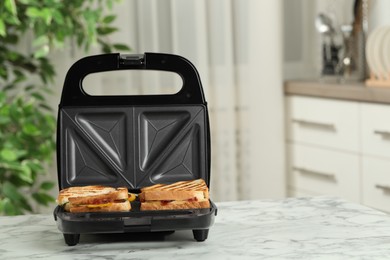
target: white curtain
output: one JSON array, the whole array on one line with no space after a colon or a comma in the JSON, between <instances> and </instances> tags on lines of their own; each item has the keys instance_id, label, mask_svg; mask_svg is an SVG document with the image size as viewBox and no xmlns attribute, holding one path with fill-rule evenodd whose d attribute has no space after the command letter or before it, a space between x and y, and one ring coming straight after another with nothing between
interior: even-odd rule
<instances>
[{"instance_id":1,"label":"white curtain","mask_svg":"<svg viewBox=\"0 0 390 260\"><path fill-rule=\"evenodd\" d=\"M281 0L126 0L114 8L118 16L115 24L121 29L115 36L115 42L124 42L132 46L132 53L155 52L173 53L184 56L194 63L200 74L209 108L211 126L212 150L211 191L213 200L218 201L260 198L277 198L285 196L284 141L282 78L282 41L281 36L282 13ZM148 77L143 75L137 76L132 74L118 77L102 75L92 81L93 87L102 93L109 91L105 86L116 85L146 86L149 92L164 91L175 83L175 79L167 76Z\"/></svg>"}]
</instances>

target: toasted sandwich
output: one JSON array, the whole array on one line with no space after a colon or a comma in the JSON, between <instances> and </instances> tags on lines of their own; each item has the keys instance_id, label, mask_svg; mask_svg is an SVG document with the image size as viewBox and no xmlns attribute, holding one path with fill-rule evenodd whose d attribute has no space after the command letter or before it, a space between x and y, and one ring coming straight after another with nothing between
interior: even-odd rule
<instances>
[{"instance_id":1,"label":"toasted sandwich","mask_svg":"<svg viewBox=\"0 0 390 260\"><path fill-rule=\"evenodd\" d=\"M148 187L142 188L139 197L141 204L140 210L166 210L183 209L206 208L210 208L209 195L208 187L207 186L203 179L199 179L191 181L182 181L167 185L163 184L158 184Z\"/></svg>"},{"instance_id":2,"label":"toasted sandwich","mask_svg":"<svg viewBox=\"0 0 390 260\"><path fill-rule=\"evenodd\" d=\"M121 187L117 188L104 186L77 186L73 187L66 188L60 191L57 199L57 203L65 209L65 211L74 213L81 212L105 212L124 211L128 211L131 209L131 205L128 199L128 189L125 187Z\"/></svg>"}]
</instances>

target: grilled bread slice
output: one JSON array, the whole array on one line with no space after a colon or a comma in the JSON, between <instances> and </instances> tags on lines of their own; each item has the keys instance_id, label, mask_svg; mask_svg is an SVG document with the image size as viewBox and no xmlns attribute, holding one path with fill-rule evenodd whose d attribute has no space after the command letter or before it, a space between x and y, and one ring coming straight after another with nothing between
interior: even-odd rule
<instances>
[{"instance_id":1,"label":"grilled bread slice","mask_svg":"<svg viewBox=\"0 0 390 260\"><path fill-rule=\"evenodd\" d=\"M79 186L71 187L61 190L59 194L57 199L57 203L61 206L63 206L66 211L73 212L99 212L122 211L127 211L131 209L131 205L128 200L128 192L127 188L123 187L118 188L96 185L89 186Z\"/></svg>"},{"instance_id":2,"label":"grilled bread slice","mask_svg":"<svg viewBox=\"0 0 390 260\"><path fill-rule=\"evenodd\" d=\"M99 204L95 204L81 205L70 206L69 210L71 213L92 212L119 212L130 211L131 209L131 205L129 201L127 200L122 201L124 202L111 202Z\"/></svg>"},{"instance_id":3,"label":"grilled bread slice","mask_svg":"<svg viewBox=\"0 0 390 260\"><path fill-rule=\"evenodd\" d=\"M187 181L182 181L167 185L159 184L147 187L141 189L139 196L141 203L141 210L187 209L196 208L208 208L210 207L208 187L202 178L197 180Z\"/></svg>"},{"instance_id":4,"label":"grilled bread slice","mask_svg":"<svg viewBox=\"0 0 390 260\"><path fill-rule=\"evenodd\" d=\"M187 209L195 209L206 208L210 208L210 204L209 200L206 200L202 201L149 201L141 202L141 208L139 208L143 211L150 210L166 210Z\"/></svg>"}]
</instances>

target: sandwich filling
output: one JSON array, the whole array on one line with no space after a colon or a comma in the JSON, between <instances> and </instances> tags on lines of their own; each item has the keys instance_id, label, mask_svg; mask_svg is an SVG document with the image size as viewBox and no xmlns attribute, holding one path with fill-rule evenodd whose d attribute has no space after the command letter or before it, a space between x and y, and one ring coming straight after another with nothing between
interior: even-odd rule
<instances>
[{"instance_id":1,"label":"sandwich filling","mask_svg":"<svg viewBox=\"0 0 390 260\"><path fill-rule=\"evenodd\" d=\"M195 202L199 200L195 197L190 199L189 199L185 201L181 201L169 200L161 200L160 202L162 206L167 205L170 203L175 202L177 203L175 204L178 204L188 202ZM152 202L154 201L150 201L148 202Z\"/></svg>"},{"instance_id":2,"label":"sandwich filling","mask_svg":"<svg viewBox=\"0 0 390 260\"><path fill-rule=\"evenodd\" d=\"M141 210L153 210L176 209L206 208L210 207L208 188L203 179L197 179L199 180L177 182L170 185L158 184L141 189L141 193L138 195L141 203Z\"/></svg>"},{"instance_id":3,"label":"sandwich filling","mask_svg":"<svg viewBox=\"0 0 390 260\"><path fill-rule=\"evenodd\" d=\"M84 186L82 187L72 187L65 189L61 190L57 200L58 204L62 206L66 211L73 212L96 212L103 211L101 212L116 211L127 211L131 209L127 188L123 187L117 188L102 186Z\"/></svg>"},{"instance_id":4,"label":"sandwich filling","mask_svg":"<svg viewBox=\"0 0 390 260\"><path fill-rule=\"evenodd\" d=\"M123 200L106 201L104 200L100 202L94 203L83 205L84 204L72 205L76 207L85 206L89 208L97 208L108 207L112 205L114 203L124 203L128 200L125 199L121 199Z\"/></svg>"}]
</instances>

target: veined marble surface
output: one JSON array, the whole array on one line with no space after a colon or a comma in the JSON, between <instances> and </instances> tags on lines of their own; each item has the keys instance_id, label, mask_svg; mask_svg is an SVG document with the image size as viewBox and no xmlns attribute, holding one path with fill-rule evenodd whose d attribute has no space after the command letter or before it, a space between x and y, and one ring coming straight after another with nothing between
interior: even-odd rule
<instances>
[{"instance_id":1,"label":"veined marble surface","mask_svg":"<svg viewBox=\"0 0 390 260\"><path fill-rule=\"evenodd\" d=\"M375 210L339 199L327 197L316 197L312 198L292 198L284 200L265 200L217 203L218 209L215 224L211 227L208 239L204 242L195 242L191 231L178 231L160 240L145 237L140 242L130 235L81 235L79 244L72 247L66 245L52 215L31 215L12 217L0 217L0 259L127 259L287 259L390 259L390 216Z\"/></svg>"}]
</instances>

